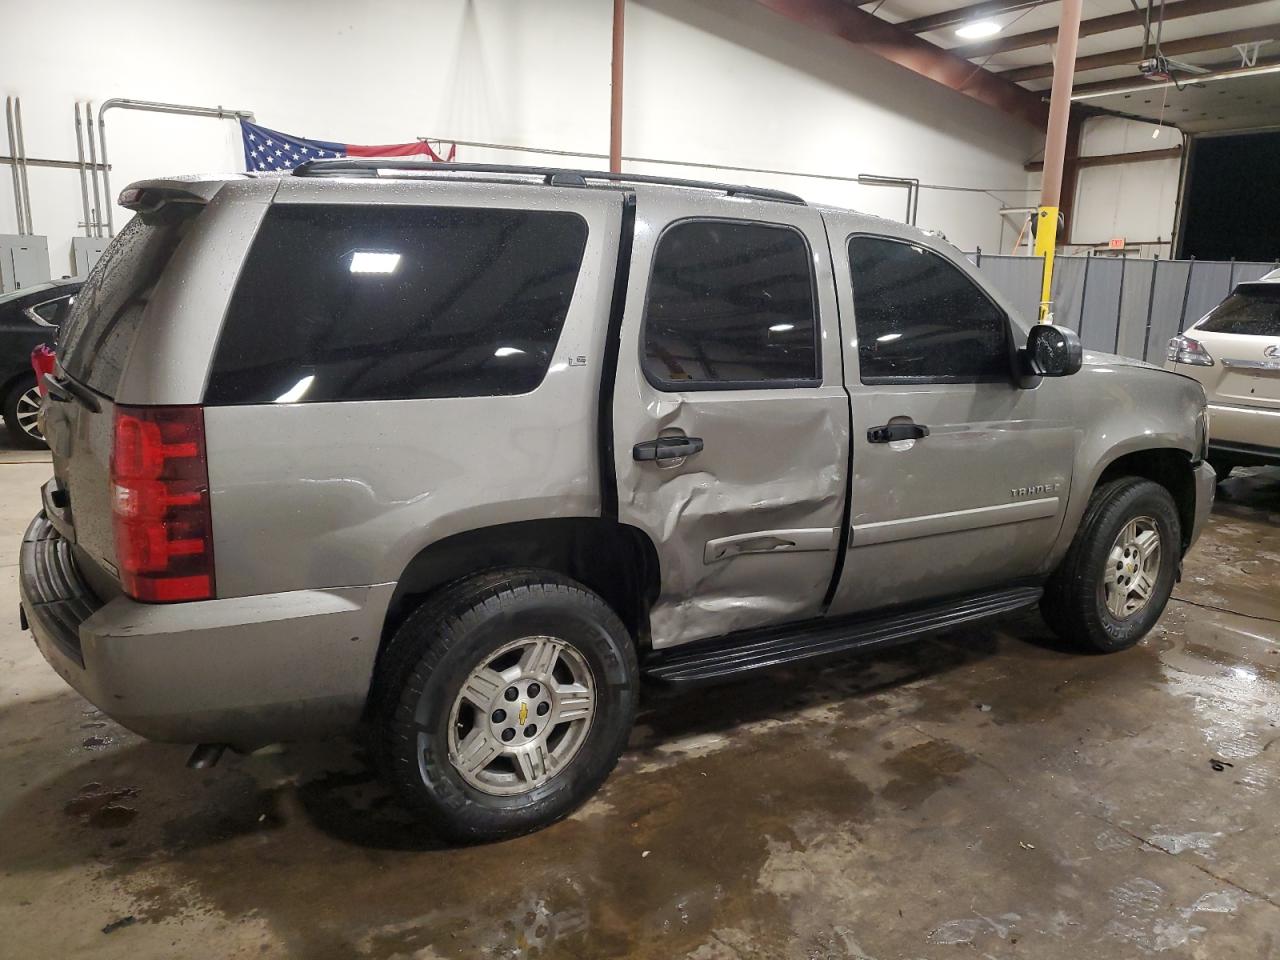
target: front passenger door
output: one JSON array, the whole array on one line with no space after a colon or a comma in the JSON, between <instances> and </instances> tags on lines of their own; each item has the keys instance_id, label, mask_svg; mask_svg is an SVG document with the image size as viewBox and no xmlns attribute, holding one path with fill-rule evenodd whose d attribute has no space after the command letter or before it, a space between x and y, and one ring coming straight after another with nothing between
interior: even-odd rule
<instances>
[{"instance_id":1,"label":"front passenger door","mask_svg":"<svg viewBox=\"0 0 1280 960\"><path fill-rule=\"evenodd\" d=\"M849 548L830 614L904 604L1000 586L1039 572L1064 518L1076 434L1067 392L1044 384L1021 390L1013 380L1013 327L1005 313L959 263L916 238L832 232L844 324L846 369L852 402L853 475Z\"/></svg>"}]
</instances>

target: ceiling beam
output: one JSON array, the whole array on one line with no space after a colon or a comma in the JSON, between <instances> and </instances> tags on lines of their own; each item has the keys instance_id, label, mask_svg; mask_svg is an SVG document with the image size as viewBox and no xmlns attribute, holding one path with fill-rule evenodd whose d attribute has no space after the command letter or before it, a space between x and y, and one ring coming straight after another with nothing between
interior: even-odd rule
<instances>
[{"instance_id":1,"label":"ceiling beam","mask_svg":"<svg viewBox=\"0 0 1280 960\"><path fill-rule=\"evenodd\" d=\"M895 25L838 0L756 0L762 5L787 18L823 33L839 37L852 45L905 68L987 106L1000 110L1040 130L1045 128L1049 109L1040 94L1021 87L919 38Z\"/></svg>"},{"instance_id":2,"label":"ceiling beam","mask_svg":"<svg viewBox=\"0 0 1280 960\"><path fill-rule=\"evenodd\" d=\"M1073 96L1082 94L1101 93L1118 90L1131 90L1141 83L1140 78L1130 77L1122 77L1103 81L1098 81L1086 84L1077 84L1073 86ZM1212 73L1242 69L1238 58L1228 62L1205 66L1204 68ZM1199 75L1179 70L1177 78L1181 85L1194 84ZM1280 65L1280 55L1270 57L1258 57L1255 65L1260 67ZM1161 88L1153 84L1152 88L1153 92Z\"/></svg>"},{"instance_id":3,"label":"ceiling beam","mask_svg":"<svg viewBox=\"0 0 1280 960\"><path fill-rule=\"evenodd\" d=\"M968 59L974 59L1056 42L1056 27L987 40L951 48L951 52ZM1223 11L1258 4L1267 0L1182 0L1166 3L1163 16L1165 21ZM1131 27L1141 27L1145 24L1146 13L1145 9L1127 11L1107 16L1092 18L1081 23L1080 36L1093 36Z\"/></svg>"},{"instance_id":4,"label":"ceiling beam","mask_svg":"<svg viewBox=\"0 0 1280 960\"><path fill-rule=\"evenodd\" d=\"M981 2L901 22L897 26L911 33L922 33L960 24L972 20L980 20L1003 13L1040 5L1049 0L984 0Z\"/></svg>"},{"instance_id":5,"label":"ceiling beam","mask_svg":"<svg viewBox=\"0 0 1280 960\"><path fill-rule=\"evenodd\" d=\"M1171 148L1103 155L1077 157L1076 164L1079 169L1154 161L1178 158L1183 154L1181 146ZM1043 161L1032 161L1023 165L1026 172L1039 172L1043 170Z\"/></svg>"},{"instance_id":6,"label":"ceiling beam","mask_svg":"<svg viewBox=\"0 0 1280 960\"><path fill-rule=\"evenodd\" d=\"M1280 24L1267 24L1261 26L1161 43L1161 52L1166 56L1175 57L1190 53L1229 48L1238 43L1246 43L1280 37ZM1144 52L1140 46L1077 58L1075 69L1077 74L1091 70L1117 66L1132 65L1136 67ZM1015 82L1052 77L1054 68L1050 62L998 72L997 76ZM1146 52L1153 53L1150 47Z\"/></svg>"}]
</instances>

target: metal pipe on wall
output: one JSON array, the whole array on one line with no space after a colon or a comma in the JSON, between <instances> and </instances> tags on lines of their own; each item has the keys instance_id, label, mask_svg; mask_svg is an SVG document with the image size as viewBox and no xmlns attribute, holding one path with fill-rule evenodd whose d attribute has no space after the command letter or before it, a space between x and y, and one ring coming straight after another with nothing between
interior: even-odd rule
<instances>
[{"instance_id":1,"label":"metal pipe on wall","mask_svg":"<svg viewBox=\"0 0 1280 960\"><path fill-rule=\"evenodd\" d=\"M907 178L865 174L856 176L856 182L863 185L903 187L907 190L905 217L905 222L911 225L916 225L916 220L920 183L917 178Z\"/></svg>"},{"instance_id":2,"label":"metal pipe on wall","mask_svg":"<svg viewBox=\"0 0 1280 960\"><path fill-rule=\"evenodd\" d=\"M80 101L76 101L75 106L75 121L77 145L77 153L82 201L83 224L86 237L92 237L92 229L88 195L88 173L85 160L84 147L83 126Z\"/></svg>"},{"instance_id":3,"label":"metal pipe on wall","mask_svg":"<svg viewBox=\"0 0 1280 960\"><path fill-rule=\"evenodd\" d=\"M220 106L212 107L137 100L126 98L112 98L102 102L99 108L97 122L101 157L104 198L106 202L106 222L107 236L114 236L113 199L111 195L110 176L106 135L105 116L106 110L118 108L171 114L214 117L221 119L246 119L252 121L256 118L252 111L226 109ZM91 132L90 148L92 157L94 148Z\"/></svg>"},{"instance_id":4,"label":"metal pipe on wall","mask_svg":"<svg viewBox=\"0 0 1280 960\"><path fill-rule=\"evenodd\" d=\"M6 124L9 150L9 154L12 159L11 166L15 204L15 216L17 224L17 233L23 236L25 225L22 212L23 206L18 154L16 147L16 137L14 127L12 97L6 97Z\"/></svg>"},{"instance_id":5,"label":"metal pipe on wall","mask_svg":"<svg viewBox=\"0 0 1280 960\"><path fill-rule=\"evenodd\" d=\"M93 199L92 233L90 235L96 237L102 237L102 196L99 189L99 165L97 153L93 114L91 101L85 101L85 119L87 130L90 156ZM105 158L102 165L102 171L105 176Z\"/></svg>"},{"instance_id":6,"label":"metal pipe on wall","mask_svg":"<svg viewBox=\"0 0 1280 960\"><path fill-rule=\"evenodd\" d=\"M610 172L621 173L622 145L623 75L625 39L625 0L614 0L613 9L611 77L610 143L609 154Z\"/></svg>"},{"instance_id":7,"label":"metal pipe on wall","mask_svg":"<svg viewBox=\"0 0 1280 960\"><path fill-rule=\"evenodd\" d=\"M23 213L26 225L26 231L28 235L34 234L25 146L25 139L22 116L21 97L14 97L14 117L17 134L17 163L20 171L23 199Z\"/></svg>"}]
</instances>

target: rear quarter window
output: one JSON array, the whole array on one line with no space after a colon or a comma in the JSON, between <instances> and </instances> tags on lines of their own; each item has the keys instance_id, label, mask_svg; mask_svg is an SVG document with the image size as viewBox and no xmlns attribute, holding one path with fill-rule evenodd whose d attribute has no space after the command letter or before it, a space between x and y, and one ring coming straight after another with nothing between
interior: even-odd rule
<instances>
[{"instance_id":1,"label":"rear quarter window","mask_svg":"<svg viewBox=\"0 0 1280 960\"><path fill-rule=\"evenodd\" d=\"M521 394L536 389L549 367L573 295L587 239L587 223L574 213L480 208L283 204L272 207L255 239L224 322L205 399L212 405L433 398Z\"/></svg>"},{"instance_id":2,"label":"rear quarter window","mask_svg":"<svg viewBox=\"0 0 1280 960\"><path fill-rule=\"evenodd\" d=\"M142 317L162 274L202 207L191 204L173 204L154 215L133 217L94 265L70 309L58 339L59 363L71 377L108 396L113 397Z\"/></svg>"}]
</instances>

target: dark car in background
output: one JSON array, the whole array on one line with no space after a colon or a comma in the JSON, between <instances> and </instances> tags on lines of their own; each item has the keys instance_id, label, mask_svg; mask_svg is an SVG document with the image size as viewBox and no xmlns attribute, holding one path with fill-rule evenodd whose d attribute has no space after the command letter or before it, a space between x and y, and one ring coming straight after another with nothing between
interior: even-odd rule
<instances>
[{"instance_id":1,"label":"dark car in background","mask_svg":"<svg viewBox=\"0 0 1280 960\"><path fill-rule=\"evenodd\" d=\"M32 351L41 343L54 344L61 319L82 285L79 279L60 279L24 288L8 294L0 294L0 411L12 445L25 448L38 448L44 445L37 422L40 399L31 360Z\"/></svg>"}]
</instances>

